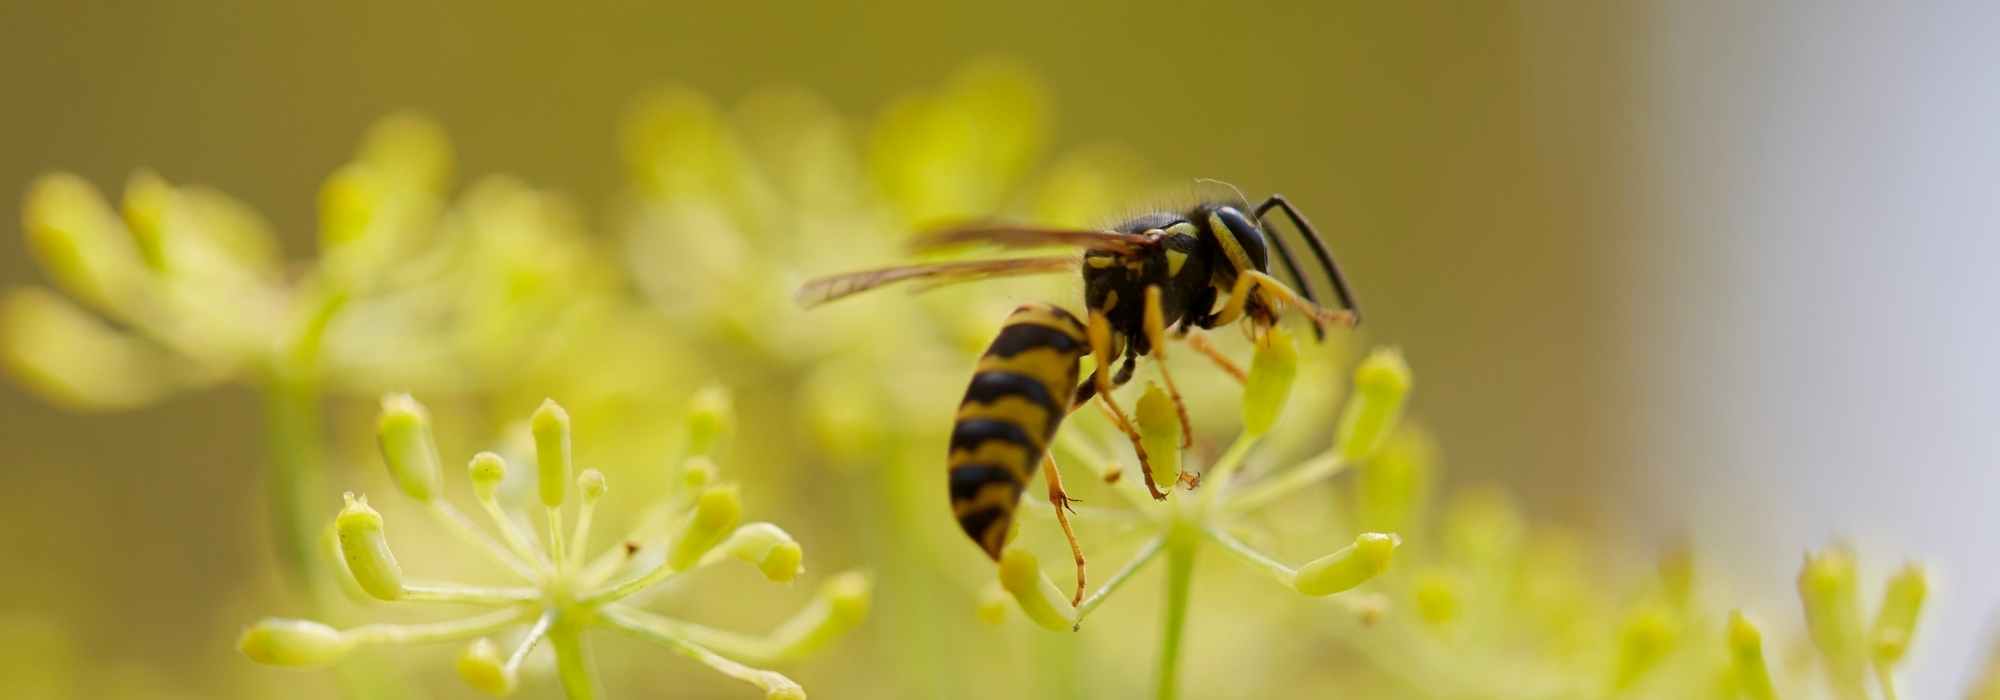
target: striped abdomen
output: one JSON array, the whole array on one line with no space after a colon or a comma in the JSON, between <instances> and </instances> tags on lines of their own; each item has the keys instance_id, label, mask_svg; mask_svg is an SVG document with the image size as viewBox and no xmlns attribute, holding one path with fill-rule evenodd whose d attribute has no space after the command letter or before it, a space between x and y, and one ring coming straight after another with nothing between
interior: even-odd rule
<instances>
[{"instance_id":1,"label":"striped abdomen","mask_svg":"<svg viewBox=\"0 0 2000 700\"><path fill-rule=\"evenodd\" d=\"M1048 304L1029 304L1016 308L982 358L957 412L950 444L948 481L953 513L966 534L997 560L1005 543L1016 504L1066 414L1079 377L1079 360L1090 352L1085 327L1069 312Z\"/></svg>"}]
</instances>

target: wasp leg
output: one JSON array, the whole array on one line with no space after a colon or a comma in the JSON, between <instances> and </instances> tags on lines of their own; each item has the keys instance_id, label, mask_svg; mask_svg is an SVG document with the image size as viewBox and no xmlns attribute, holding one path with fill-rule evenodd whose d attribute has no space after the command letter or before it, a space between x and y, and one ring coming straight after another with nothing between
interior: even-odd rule
<instances>
[{"instance_id":1,"label":"wasp leg","mask_svg":"<svg viewBox=\"0 0 2000 700\"><path fill-rule=\"evenodd\" d=\"M1185 341L1190 347L1210 360L1240 384L1247 383L1247 372L1211 343L1206 333L1194 333L1186 337Z\"/></svg>"},{"instance_id":2,"label":"wasp leg","mask_svg":"<svg viewBox=\"0 0 2000 700\"><path fill-rule=\"evenodd\" d=\"M1097 359L1097 369L1093 371L1091 379L1094 383L1096 396L1110 412L1114 423L1126 436L1131 443L1139 462L1139 470L1150 493L1155 500L1164 500L1167 496L1152 479L1149 458L1138 431L1111 395L1112 384L1105 370L1113 361L1110 339L1109 323L1103 313L1093 310L1090 314L1087 329L1093 352Z\"/></svg>"},{"instance_id":3,"label":"wasp leg","mask_svg":"<svg viewBox=\"0 0 2000 700\"><path fill-rule=\"evenodd\" d=\"M1279 300L1292 307L1316 323L1321 322L1340 325L1351 328L1356 324L1356 314L1350 310L1333 310L1327 309L1303 298L1294 290L1266 274L1254 271L1243 272L1244 277L1255 281L1262 290L1273 295Z\"/></svg>"},{"instance_id":4,"label":"wasp leg","mask_svg":"<svg viewBox=\"0 0 2000 700\"><path fill-rule=\"evenodd\" d=\"M1086 588L1085 557L1068 517L1073 511L1071 500L1063 489L1058 467L1052 455L1045 453L1043 457L1045 476L1049 491L1049 498L1056 517L1072 551L1076 570L1076 588L1072 601L1072 605L1080 604Z\"/></svg>"},{"instance_id":5,"label":"wasp leg","mask_svg":"<svg viewBox=\"0 0 2000 700\"><path fill-rule=\"evenodd\" d=\"M1161 300L1162 292L1158 285L1149 285L1145 291L1144 328L1155 358L1155 365L1158 369L1177 413L1182 432L1181 448L1192 447L1193 431L1187 408L1167 366L1164 313Z\"/></svg>"},{"instance_id":6,"label":"wasp leg","mask_svg":"<svg viewBox=\"0 0 2000 700\"><path fill-rule=\"evenodd\" d=\"M1209 327L1217 327L1230 324L1241 318L1248 303L1253 286L1259 291L1272 295L1276 300L1294 308L1314 321L1335 324L1352 328L1356 318L1352 311L1326 309L1301 298L1295 291L1269 275L1252 270L1241 271L1231 291L1229 300L1222 309L1212 316Z\"/></svg>"}]
</instances>

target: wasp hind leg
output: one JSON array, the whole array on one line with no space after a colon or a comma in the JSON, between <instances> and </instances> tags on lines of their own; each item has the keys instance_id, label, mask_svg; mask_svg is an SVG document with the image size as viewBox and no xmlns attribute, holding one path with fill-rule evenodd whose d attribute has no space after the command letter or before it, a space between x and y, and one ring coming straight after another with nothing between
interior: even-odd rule
<instances>
[{"instance_id":1,"label":"wasp hind leg","mask_svg":"<svg viewBox=\"0 0 2000 700\"><path fill-rule=\"evenodd\" d=\"M1139 433L1125 413L1111 396L1112 384L1111 378L1104 370L1112 365L1115 358L1111 346L1109 322L1102 312L1093 310L1090 314L1087 330L1093 354L1097 359L1097 365L1088 381L1091 383L1088 388L1080 387L1077 394L1079 402L1088 400L1093 393L1106 409L1115 425L1129 439L1139 463L1139 470L1151 496L1156 500L1164 500L1168 494L1160 489L1151 476L1150 458L1144 447Z\"/></svg>"},{"instance_id":2,"label":"wasp hind leg","mask_svg":"<svg viewBox=\"0 0 2000 700\"><path fill-rule=\"evenodd\" d=\"M1049 498L1057 520L1066 538L1073 555L1076 571L1076 586L1071 605L1079 605L1086 590L1085 558L1082 549L1069 519L1069 514L1073 512L1071 504L1073 500L1064 492L1058 467L1052 455L1045 452L1043 459L1043 465L1049 492Z\"/></svg>"}]
</instances>

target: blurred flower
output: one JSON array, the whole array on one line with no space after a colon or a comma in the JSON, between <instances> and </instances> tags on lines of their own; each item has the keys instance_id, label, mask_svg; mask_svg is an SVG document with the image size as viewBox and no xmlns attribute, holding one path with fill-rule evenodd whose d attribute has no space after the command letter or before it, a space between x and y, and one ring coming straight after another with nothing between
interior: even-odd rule
<instances>
[{"instance_id":1,"label":"blurred flower","mask_svg":"<svg viewBox=\"0 0 2000 700\"><path fill-rule=\"evenodd\" d=\"M1437 450L1428 437L1404 427L1392 433L1375 458L1358 466L1360 487L1347 502L1360 523L1406 522L1404 553L1411 573L1390 572L1377 582L1388 608L1345 611L1318 634L1353 651L1364 662L1335 683L1345 686L1404 688L1406 695L1536 699L1587 697L1653 698L1736 697L1748 700L1813 697L1820 686L1800 665L1773 660L1763 627L1745 613L1708 607L1703 591L1720 588L1689 548L1674 548L1661 558L1656 573L1630 585L1608 557L1592 557L1588 548L1603 545L1562 531L1533 527L1506 496L1489 488L1463 491L1440 510L1424 497L1440 473ZM1843 548L1809 554L1798 582L1815 659L1835 697L1851 700L1873 697L1865 683L1873 674L1884 698L1895 698L1892 675L1918 625L1924 587L1921 570L1910 566L1890 580L1873 626L1864 626L1853 554Z\"/></svg>"},{"instance_id":2,"label":"blurred flower","mask_svg":"<svg viewBox=\"0 0 2000 700\"><path fill-rule=\"evenodd\" d=\"M256 662L283 666L318 667L336 664L363 647L471 640L454 667L469 685L497 696L513 692L528 654L545 640L554 650L559 681L570 698L593 698L602 695L584 631L602 626L654 641L726 675L754 685L770 698L804 698L801 687L782 674L749 666L783 662L811 653L857 625L868 610L871 584L862 573L843 573L827 581L812 604L766 636L748 636L666 617L639 607L637 596L691 571L731 559L748 562L771 581L789 582L802 572L802 549L785 531L769 523L741 523L742 505L736 486L713 483L713 464L699 454L677 471L678 488L656 501L629 535L595 556L586 556L599 501L609 492L605 476L593 469L574 475L569 415L554 402L545 402L530 421L535 447L535 494L546 525L539 538L527 519L501 505L501 487L511 472L504 458L487 451L472 457L468 472L476 498L500 536L495 540L438 492L439 463L426 409L405 395L385 399L378 436L384 459L399 490L425 507L438 525L471 549L517 574L518 585L498 587L418 581L406 576L387 539L385 519L362 498L349 494L334 526L340 566L354 585L373 599L488 608L490 612L441 622L417 624L370 624L340 630L313 620L268 618L245 629L237 646ZM510 630L525 630L504 650L493 636ZM565 528L566 504L576 504L574 530ZM710 426L721 418L697 411Z\"/></svg>"},{"instance_id":3,"label":"blurred flower","mask_svg":"<svg viewBox=\"0 0 2000 700\"><path fill-rule=\"evenodd\" d=\"M504 176L487 177L473 184L456 203L448 201L453 165L450 145L438 125L415 115L396 115L371 128L355 159L330 175L320 193L319 258L307 267L288 269L269 224L250 207L210 187L172 184L148 170L133 174L117 209L79 176L48 174L29 187L22 220L31 251L66 297L40 288L12 289L0 309L0 348L13 376L54 402L82 409L122 408L146 403L173 391L241 377L260 383L271 374L334 379L333 386L373 394L385 386L463 390L534 357L549 337L541 332L602 283L578 216L565 201Z\"/></svg>"},{"instance_id":4,"label":"blurred flower","mask_svg":"<svg viewBox=\"0 0 2000 700\"><path fill-rule=\"evenodd\" d=\"M384 118L368 130L354 159L329 175L319 193L318 259L304 265L287 265L268 223L250 207L210 187L173 184L146 170L132 176L116 209L83 178L58 172L31 184L22 209L26 241L57 290L33 287L8 290L0 300L0 361L15 379L56 404L89 411L140 406L180 390L234 380L255 386L264 398L273 520L280 556L294 583L325 595L324 577L312 568L321 478L333 450L325 434L322 401L326 389L371 395L390 387L461 394L590 364L557 353L567 341L600 348L596 334L551 332L581 320L606 316L605 294L616 290L572 207L562 199L504 176L484 177L452 201L453 150L438 124L407 113Z\"/></svg>"}]
</instances>

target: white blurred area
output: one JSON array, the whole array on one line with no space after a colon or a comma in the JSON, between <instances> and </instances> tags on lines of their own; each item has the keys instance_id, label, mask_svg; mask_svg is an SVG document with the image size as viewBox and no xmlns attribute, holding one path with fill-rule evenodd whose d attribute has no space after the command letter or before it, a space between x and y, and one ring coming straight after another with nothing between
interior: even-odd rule
<instances>
[{"instance_id":1,"label":"white blurred area","mask_svg":"<svg viewBox=\"0 0 2000 700\"><path fill-rule=\"evenodd\" d=\"M1882 575L1906 555L1931 565L1934 593L1903 689L1909 698L1962 698L2000 625L2000 315L2000 3L1658 3L1635 24L1637 83L1632 87L1636 209L1642 234L1621 248L1629 281L1625 303L1634 375L1628 424L1638 437L1626 494L1662 532L1685 532L1722 557L1761 618L1795 631L1800 614L1791 589L1802 549L1844 540L1858 545L1869 575L1864 592L1871 616Z\"/></svg>"}]
</instances>

